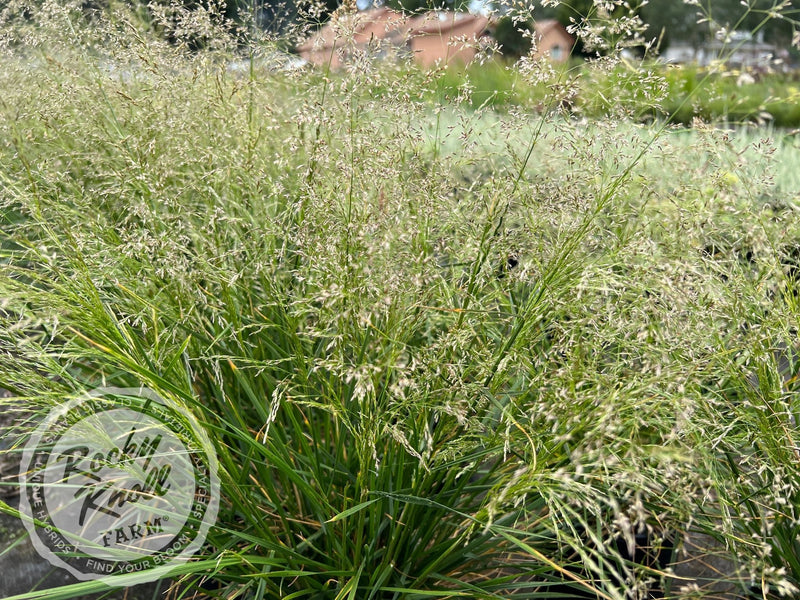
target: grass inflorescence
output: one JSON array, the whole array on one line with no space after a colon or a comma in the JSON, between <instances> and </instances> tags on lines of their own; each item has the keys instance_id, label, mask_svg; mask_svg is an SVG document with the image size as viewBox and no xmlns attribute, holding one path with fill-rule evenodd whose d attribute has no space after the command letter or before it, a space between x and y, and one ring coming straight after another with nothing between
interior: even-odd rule
<instances>
[{"instance_id":1,"label":"grass inflorescence","mask_svg":"<svg viewBox=\"0 0 800 600\"><path fill-rule=\"evenodd\" d=\"M48 3L36 23L12 24L0 84L0 346L0 383L34 415L97 386L148 387L193 413L208 431L220 462L221 510L201 552L173 574L180 589L222 598L622 598L700 594L721 584L741 595L795 594L800 585L795 512L800 479L795 458L798 208L795 138L773 131L731 132L698 123L690 132L659 122L646 126L611 115L588 121L571 114L562 86L537 101L550 109L492 111L492 101L449 89L441 73L365 60L340 73L250 69L246 75L228 68L235 46L211 14L193 24L193 47L166 42L121 10L85 22L78 12ZM729 567L712 581L679 571L687 532L704 533ZM91 582L28 597L73 597L103 588ZM664 92L649 71L640 80L642 97ZM553 73L559 86L569 85L569 73ZM530 64L517 77L534 77Z\"/></svg>"}]
</instances>

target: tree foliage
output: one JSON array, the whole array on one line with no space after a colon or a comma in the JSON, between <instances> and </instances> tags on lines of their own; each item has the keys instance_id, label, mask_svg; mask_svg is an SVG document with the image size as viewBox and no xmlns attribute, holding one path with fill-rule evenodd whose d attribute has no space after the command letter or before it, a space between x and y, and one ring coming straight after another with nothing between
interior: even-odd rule
<instances>
[{"instance_id":1,"label":"tree foliage","mask_svg":"<svg viewBox=\"0 0 800 600\"><path fill-rule=\"evenodd\" d=\"M385 5L398 10L409 13L418 13L433 10L447 10L466 11L469 7L469 0L388 0Z\"/></svg>"},{"instance_id":2,"label":"tree foliage","mask_svg":"<svg viewBox=\"0 0 800 600\"><path fill-rule=\"evenodd\" d=\"M746 4L736 0L704 0L698 7L672 0L651 0L641 9L641 17L648 26L646 35L652 39L661 39L661 49L667 47L670 42L679 40L698 45L713 36L721 30L762 33L766 41L785 46L790 43L792 35L792 26L790 19L800 13L800 1L792 0L781 11L773 13L776 4L775 0L751 0Z\"/></svg>"},{"instance_id":3,"label":"tree foliage","mask_svg":"<svg viewBox=\"0 0 800 600\"><path fill-rule=\"evenodd\" d=\"M679 0L659 0L600 3L595 0L563 0L555 4L538 0L532 6L526 6L527 16L514 20L502 18L497 23L498 40L511 55L522 55L529 46L524 33L535 19L554 18L565 26L629 16L638 16L646 27L642 35L646 42L655 42L658 49L663 50L676 41L687 42L697 47L721 31L747 31L762 35L764 40L788 48L800 13L800 0L701 0L694 2ZM344 0L127 0L126 4L133 5L143 17L155 23L155 12L206 11L251 29L280 34L301 21L323 23ZM461 11L470 10L472 0L383 0L386 6L409 13L443 9ZM520 4L511 0L485 0L485 4L504 17L519 16ZM122 0L83 0L81 7L88 16L107 10ZM369 0L359 1L361 8L369 4ZM27 5L36 7L38 0L31 0ZM576 50L580 53L583 49L580 39Z\"/></svg>"},{"instance_id":4,"label":"tree foliage","mask_svg":"<svg viewBox=\"0 0 800 600\"><path fill-rule=\"evenodd\" d=\"M510 16L505 16L497 21L494 33L494 38L499 45L504 56L512 58L518 58L525 55L530 51L531 45L531 34L533 30L532 23L528 20L516 24Z\"/></svg>"},{"instance_id":5,"label":"tree foliage","mask_svg":"<svg viewBox=\"0 0 800 600\"><path fill-rule=\"evenodd\" d=\"M679 0L650 0L644 3L621 3L607 16L618 19L625 15L638 16L646 27L643 36L646 41L656 41L662 51L672 42L683 41L697 46L722 31L744 31L762 35L765 41L786 47L792 42L793 22L800 14L800 0L749 0L745 2L738 0L701 0L692 3ZM552 7L537 6L537 18L550 17L555 18L565 26L598 19L604 16L594 0L565 0Z\"/></svg>"}]
</instances>

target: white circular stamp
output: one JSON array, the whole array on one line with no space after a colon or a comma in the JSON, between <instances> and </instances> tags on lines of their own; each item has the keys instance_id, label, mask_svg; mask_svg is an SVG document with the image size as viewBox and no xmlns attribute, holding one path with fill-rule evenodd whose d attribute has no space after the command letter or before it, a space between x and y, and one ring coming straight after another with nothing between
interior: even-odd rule
<instances>
[{"instance_id":1,"label":"white circular stamp","mask_svg":"<svg viewBox=\"0 0 800 600\"><path fill-rule=\"evenodd\" d=\"M20 510L36 550L54 565L68 570L80 580L103 579L112 586L116 575L139 572L138 581L150 581L163 577L179 563L187 561L202 545L217 515L219 492L216 455L206 434L190 414L148 388L102 388L52 409L24 447L20 475L21 494Z\"/></svg>"}]
</instances>

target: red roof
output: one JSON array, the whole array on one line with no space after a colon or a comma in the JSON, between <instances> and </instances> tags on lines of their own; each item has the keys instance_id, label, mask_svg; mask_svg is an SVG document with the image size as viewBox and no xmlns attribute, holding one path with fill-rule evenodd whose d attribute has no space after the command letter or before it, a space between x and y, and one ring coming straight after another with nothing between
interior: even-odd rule
<instances>
[{"instance_id":1,"label":"red roof","mask_svg":"<svg viewBox=\"0 0 800 600\"><path fill-rule=\"evenodd\" d=\"M488 17L466 13L447 11L432 11L412 17L409 21L410 35L444 35L457 28L468 28L480 35L485 30L489 23Z\"/></svg>"},{"instance_id":2,"label":"red roof","mask_svg":"<svg viewBox=\"0 0 800 600\"><path fill-rule=\"evenodd\" d=\"M333 21L328 23L296 48L301 52L334 48L337 42L346 40L358 44L367 43L372 39L383 39L400 35L406 38L408 29L408 19L402 13L383 7L364 11L341 15Z\"/></svg>"}]
</instances>

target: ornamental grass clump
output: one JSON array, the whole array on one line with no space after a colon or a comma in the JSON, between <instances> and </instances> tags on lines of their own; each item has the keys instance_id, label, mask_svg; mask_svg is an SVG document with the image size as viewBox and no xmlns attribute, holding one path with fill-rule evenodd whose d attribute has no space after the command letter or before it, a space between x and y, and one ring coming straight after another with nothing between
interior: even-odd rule
<instances>
[{"instance_id":1,"label":"ornamental grass clump","mask_svg":"<svg viewBox=\"0 0 800 600\"><path fill-rule=\"evenodd\" d=\"M684 533L693 528L717 537L733 567L717 578L745 595L754 585L764 597L797 589L791 517L776 511L794 499L791 398L767 367L770 344L793 344L796 301L784 258L798 238L793 191L769 172L794 143L727 134L699 126L690 132L626 122L619 114L589 122L572 118L558 86L549 111L533 114L468 107L468 93L445 100L440 72L360 57L341 72L261 69L254 58L276 50L267 38L250 47L248 73L228 68L244 41L219 10L151 11L145 21L116 4L87 18L77 5L45 3L35 12L5 8L0 136L0 382L26 410L29 430L50 408L99 387L148 387L194 416L208 433L219 461L220 511L201 549L172 575L175 591L221 598L641 598L702 592L708 581L678 572ZM101 580L22 595L19 599L76 597L107 589ZM606 46L595 19L584 33L611 61L625 31L614 28ZM661 94L646 71L642 90ZM768 482L781 494L752 496ZM788 539L767 538L780 528Z\"/></svg>"}]
</instances>

